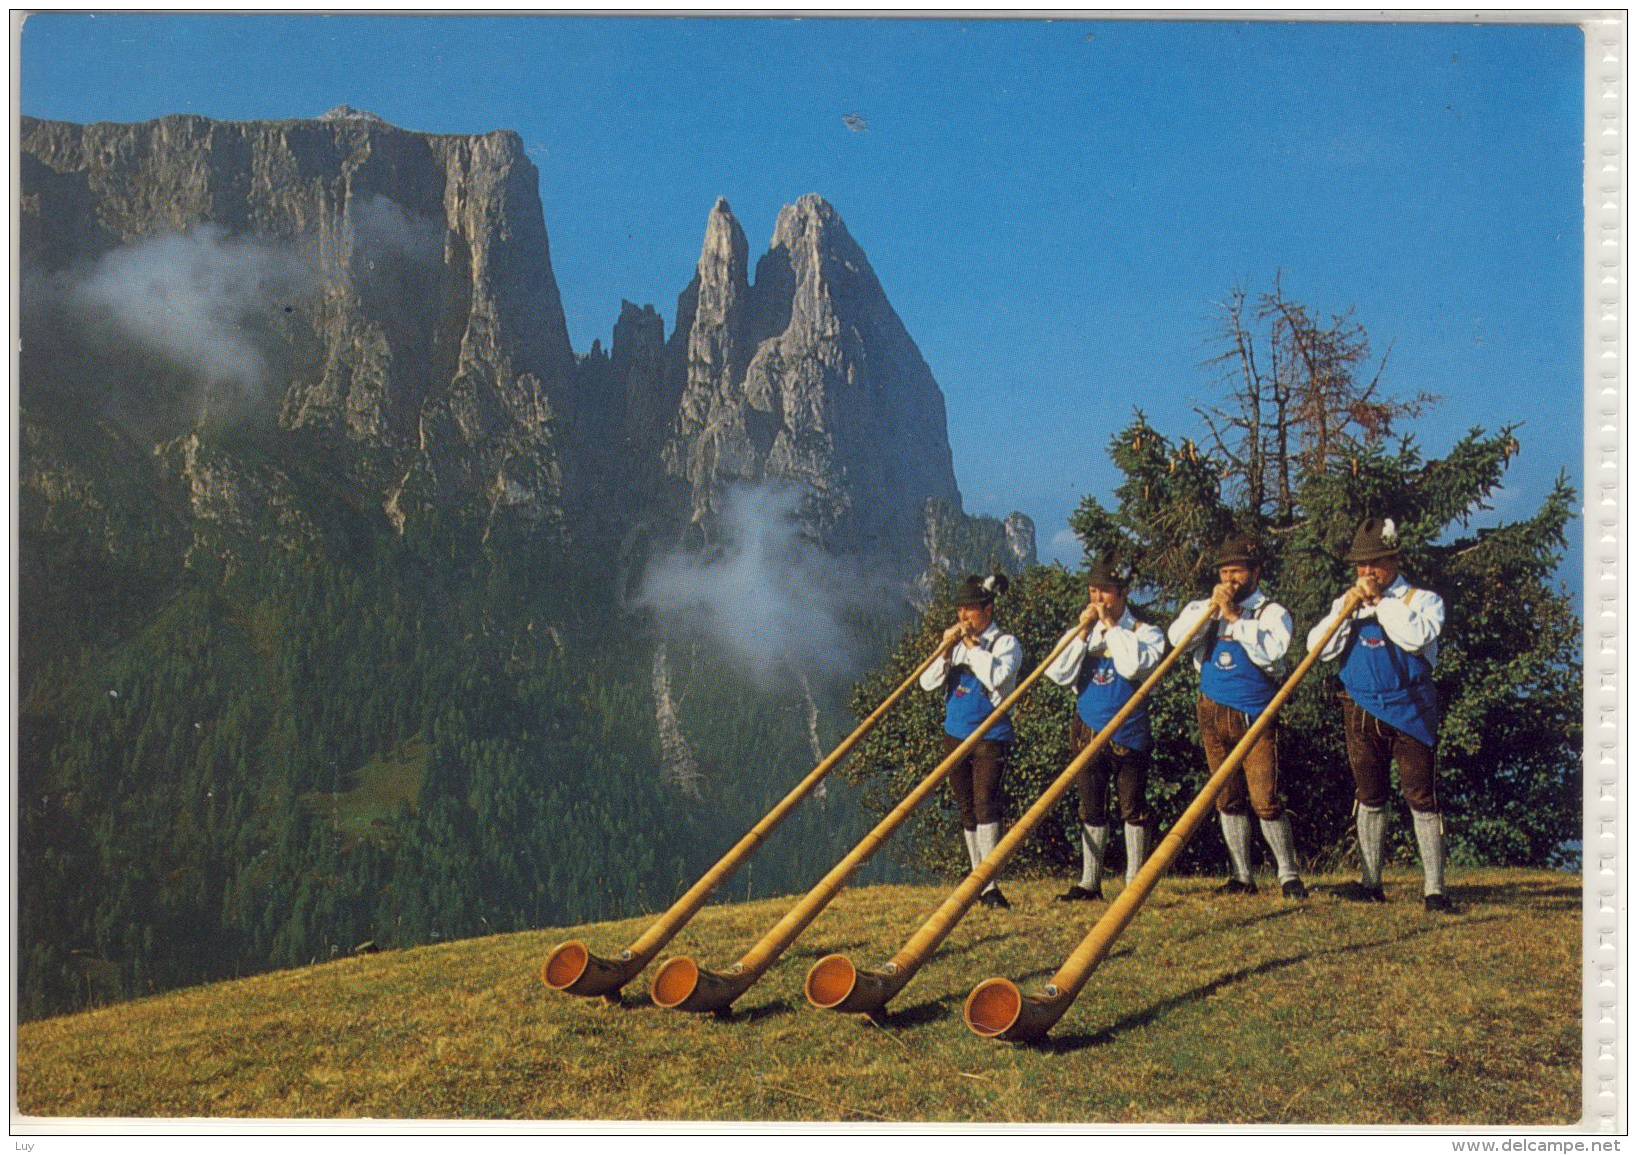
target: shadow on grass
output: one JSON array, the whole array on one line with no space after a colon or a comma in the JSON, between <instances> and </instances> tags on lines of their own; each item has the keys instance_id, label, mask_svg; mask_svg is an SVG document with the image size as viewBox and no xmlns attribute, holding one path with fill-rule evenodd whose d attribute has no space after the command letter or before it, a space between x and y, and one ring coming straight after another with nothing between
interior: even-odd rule
<instances>
[{"instance_id":1,"label":"shadow on grass","mask_svg":"<svg viewBox=\"0 0 1637 1155\"><path fill-rule=\"evenodd\" d=\"M1519 907L1542 911L1580 910L1584 893L1579 886L1554 882L1524 882L1508 884L1484 884L1446 887L1446 893L1459 912L1470 905L1485 904ZM1422 895L1413 885L1401 888L1387 887L1388 905L1419 905ZM1359 905L1348 896L1356 881L1316 887L1314 893L1335 899L1346 905Z\"/></svg>"},{"instance_id":2,"label":"shadow on grass","mask_svg":"<svg viewBox=\"0 0 1637 1155\"><path fill-rule=\"evenodd\" d=\"M1006 932L988 935L966 942L954 947L940 948L935 957L942 959L959 957L991 943L1011 940L1016 937L1015 932Z\"/></svg>"},{"instance_id":3,"label":"shadow on grass","mask_svg":"<svg viewBox=\"0 0 1637 1155\"><path fill-rule=\"evenodd\" d=\"M704 1019L735 1025L756 1023L764 1019L793 1013L796 1008L788 999L779 999L747 1010L730 1009L726 1012L702 1015Z\"/></svg>"},{"instance_id":4,"label":"shadow on grass","mask_svg":"<svg viewBox=\"0 0 1637 1155\"><path fill-rule=\"evenodd\" d=\"M629 987L612 995L585 999L581 1005L611 1012L658 1009L647 990L635 991Z\"/></svg>"},{"instance_id":5,"label":"shadow on grass","mask_svg":"<svg viewBox=\"0 0 1637 1155\"><path fill-rule=\"evenodd\" d=\"M1447 895L1458 907L1464 904L1483 903L1522 905L1535 910L1579 910L1583 903L1583 891L1577 886L1554 883L1522 883L1509 885L1448 886Z\"/></svg>"},{"instance_id":6,"label":"shadow on grass","mask_svg":"<svg viewBox=\"0 0 1637 1155\"><path fill-rule=\"evenodd\" d=\"M790 951L784 959L791 964L800 961L815 962L819 959L832 954L845 954L849 955L869 949L872 944L869 940L858 939L842 943L828 944L822 947L809 946L797 951Z\"/></svg>"},{"instance_id":7,"label":"shadow on grass","mask_svg":"<svg viewBox=\"0 0 1637 1155\"><path fill-rule=\"evenodd\" d=\"M1037 980L1048 978L1056 973L1058 967L1047 966L1034 969L1017 976L1012 980L1020 988L1024 988ZM1099 965L1135 954L1135 947L1126 946L1113 950Z\"/></svg>"},{"instance_id":8,"label":"shadow on grass","mask_svg":"<svg viewBox=\"0 0 1637 1155\"><path fill-rule=\"evenodd\" d=\"M1016 935L1009 933L1000 933L979 938L952 948L938 950L932 957L936 960L958 957L988 944L1013 939ZM862 944L852 943L836 949L812 956L815 960L829 954L845 954L860 971L874 971L882 964L863 962L858 956Z\"/></svg>"},{"instance_id":9,"label":"shadow on grass","mask_svg":"<svg viewBox=\"0 0 1637 1155\"><path fill-rule=\"evenodd\" d=\"M961 996L953 993L909 1006L899 1011L890 1011L879 1018L880 1025L894 1029L912 1029L957 1016L953 1007L961 1001Z\"/></svg>"},{"instance_id":10,"label":"shadow on grass","mask_svg":"<svg viewBox=\"0 0 1637 1155\"><path fill-rule=\"evenodd\" d=\"M1177 942L1188 942L1224 931L1236 931L1253 925L1303 913L1306 908L1302 904L1286 902L1281 907L1245 918L1214 922L1177 938Z\"/></svg>"},{"instance_id":11,"label":"shadow on grass","mask_svg":"<svg viewBox=\"0 0 1637 1155\"><path fill-rule=\"evenodd\" d=\"M788 1000L782 999L746 1010L731 1008L718 1012L699 1012L668 1010L658 1007L647 994L639 996L628 996L616 1003L595 1000L595 1005L612 1012L654 1012L680 1020L692 1019L728 1023L751 1023L762 1019L792 1012L795 1008ZM569 1032L600 1033L601 1025L593 1024L586 1027L569 1027Z\"/></svg>"},{"instance_id":12,"label":"shadow on grass","mask_svg":"<svg viewBox=\"0 0 1637 1155\"><path fill-rule=\"evenodd\" d=\"M1221 976L1195 988L1123 1017L1100 1031L1049 1038L1038 1043L1024 1045L1052 1053L1066 1053L1110 1043L1127 1031L1146 1026L1182 1007L1203 1000L1232 985L1321 957L1361 952L1398 944L1442 930L1499 920L1504 916L1493 916L1419 927L1402 934L1376 940L1311 951L1271 960Z\"/></svg>"}]
</instances>

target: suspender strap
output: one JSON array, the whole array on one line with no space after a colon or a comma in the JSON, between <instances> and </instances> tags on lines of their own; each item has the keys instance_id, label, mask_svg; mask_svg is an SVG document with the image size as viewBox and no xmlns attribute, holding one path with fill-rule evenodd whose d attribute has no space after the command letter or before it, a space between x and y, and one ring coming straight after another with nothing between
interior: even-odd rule
<instances>
[{"instance_id":1,"label":"suspender strap","mask_svg":"<svg viewBox=\"0 0 1637 1155\"><path fill-rule=\"evenodd\" d=\"M1208 662L1218 640L1222 621L1221 616L1215 616L1207 625L1202 638L1202 652L1204 656L1204 661Z\"/></svg>"}]
</instances>

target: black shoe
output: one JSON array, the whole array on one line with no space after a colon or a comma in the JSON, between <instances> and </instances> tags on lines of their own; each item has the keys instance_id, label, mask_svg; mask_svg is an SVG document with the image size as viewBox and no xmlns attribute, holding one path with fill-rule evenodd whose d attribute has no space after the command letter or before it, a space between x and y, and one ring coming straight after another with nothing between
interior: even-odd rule
<instances>
[{"instance_id":1,"label":"black shoe","mask_svg":"<svg viewBox=\"0 0 1637 1155\"><path fill-rule=\"evenodd\" d=\"M1079 884L1071 885L1068 890L1056 896L1056 901L1063 902L1096 902L1103 901L1100 883L1091 889Z\"/></svg>"},{"instance_id":2,"label":"black shoe","mask_svg":"<svg viewBox=\"0 0 1637 1155\"><path fill-rule=\"evenodd\" d=\"M985 906L1002 909L1010 909L1011 905L997 886L981 893L978 901Z\"/></svg>"},{"instance_id":3,"label":"black shoe","mask_svg":"<svg viewBox=\"0 0 1637 1155\"><path fill-rule=\"evenodd\" d=\"M1234 878L1230 878L1225 882L1217 887L1215 893L1222 895L1253 895L1257 893L1257 888L1254 882L1244 882Z\"/></svg>"},{"instance_id":4,"label":"black shoe","mask_svg":"<svg viewBox=\"0 0 1637 1155\"><path fill-rule=\"evenodd\" d=\"M1387 900L1382 887L1378 886L1371 887L1360 883L1350 883L1336 890L1337 896L1350 901L1370 903L1385 903Z\"/></svg>"},{"instance_id":5,"label":"black shoe","mask_svg":"<svg viewBox=\"0 0 1637 1155\"><path fill-rule=\"evenodd\" d=\"M1309 896L1308 891L1300 878L1294 878L1282 884L1282 893L1286 899L1294 901L1305 901Z\"/></svg>"},{"instance_id":6,"label":"black shoe","mask_svg":"<svg viewBox=\"0 0 1637 1155\"><path fill-rule=\"evenodd\" d=\"M1451 914L1455 913L1455 908L1448 898L1442 893L1424 895L1424 906L1426 911L1433 913Z\"/></svg>"}]
</instances>

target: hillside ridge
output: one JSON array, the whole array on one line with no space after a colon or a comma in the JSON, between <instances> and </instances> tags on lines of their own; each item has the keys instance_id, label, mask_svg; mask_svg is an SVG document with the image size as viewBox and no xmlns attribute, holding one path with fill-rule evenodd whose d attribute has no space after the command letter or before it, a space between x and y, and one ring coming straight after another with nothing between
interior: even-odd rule
<instances>
[{"instance_id":1,"label":"hillside ridge","mask_svg":"<svg viewBox=\"0 0 1637 1155\"><path fill-rule=\"evenodd\" d=\"M944 886L879 886L844 892L787 957L724 1018L661 1011L648 1003L641 975L621 1008L556 994L541 986L536 969L551 945L570 935L611 951L641 931L647 918L506 935L338 960L24 1025L19 1032L18 1108L26 1114L375 1118L652 1119L1044 1122L1566 1124L1580 1118L1580 878L1542 870L1454 871L1455 918L1428 918L1410 872L1389 872L1386 907L1349 905L1326 891L1342 879L1324 877L1309 904L1216 896L1213 879L1167 879L1045 1046L1013 1047L980 1040L961 1025L960 1002L978 980L1001 973L1037 986L1089 927L1092 915L1064 913L1050 880L1012 882L1013 912L975 911L878 1023L808 1008L800 984L813 960L837 949L873 962L890 954L943 895ZM670 947L722 966L783 913L788 897L707 907ZM1460 985L1412 981L1460 966Z\"/></svg>"}]
</instances>

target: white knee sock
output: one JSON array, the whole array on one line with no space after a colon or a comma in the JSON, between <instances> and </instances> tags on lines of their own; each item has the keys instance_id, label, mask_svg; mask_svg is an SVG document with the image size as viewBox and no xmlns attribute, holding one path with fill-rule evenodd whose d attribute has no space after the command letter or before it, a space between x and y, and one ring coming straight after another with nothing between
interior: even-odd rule
<instances>
[{"instance_id":1,"label":"white knee sock","mask_svg":"<svg viewBox=\"0 0 1637 1155\"><path fill-rule=\"evenodd\" d=\"M988 857L993 851L997 845L1000 837L1000 823L995 823L979 824L976 832L977 856L979 862ZM992 880L984 889L988 890L994 888L995 884Z\"/></svg>"},{"instance_id":2,"label":"white knee sock","mask_svg":"<svg viewBox=\"0 0 1637 1155\"><path fill-rule=\"evenodd\" d=\"M1293 836L1288 816L1282 814L1277 820L1260 820L1260 827L1264 837L1273 852L1277 865L1280 884L1299 878Z\"/></svg>"},{"instance_id":3,"label":"white knee sock","mask_svg":"<svg viewBox=\"0 0 1637 1155\"><path fill-rule=\"evenodd\" d=\"M1420 812L1412 810L1416 837L1424 874L1424 895L1440 894L1444 893L1444 841L1441 814L1436 812Z\"/></svg>"},{"instance_id":4,"label":"white knee sock","mask_svg":"<svg viewBox=\"0 0 1637 1155\"><path fill-rule=\"evenodd\" d=\"M1082 824L1081 835L1083 866L1080 885L1087 890L1096 890L1100 884L1103 864L1111 829L1106 825L1096 826Z\"/></svg>"},{"instance_id":5,"label":"white knee sock","mask_svg":"<svg viewBox=\"0 0 1637 1155\"><path fill-rule=\"evenodd\" d=\"M977 835L975 830L968 830L963 828L963 835L966 847L968 851L971 868L975 869L981 860L981 856L978 851Z\"/></svg>"},{"instance_id":6,"label":"white knee sock","mask_svg":"<svg viewBox=\"0 0 1637 1155\"><path fill-rule=\"evenodd\" d=\"M1360 803L1357 808L1356 826L1360 853L1363 885L1370 887L1380 887L1387 819L1386 807L1369 807Z\"/></svg>"},{"instance_id":7,"label":"white knee sock","mask_svg":"<svg viewBox=\"0 0 1637 1155\"><path fill-rule=\"evenodd\" d=\"M1124 829L1126 852L1126 863L1125 880L1128 886L1134 879L1147 855L1147 831L1143 826L1126 823Z\"/></svg>"},{"instance_id":8,"label":"white knee sock","mask_svg":"<svg viewBox=\"0 0 1637 1155\"><path fill-rule=\"evenodd\" d=\"M1234 876L1239 882L1250 883L1252 879L1250 868L1250 846L1251 830L1250 817L1246 815L1236 815L1219 812L1219 821L1232 864Z\"/></svg>"}]
</instances>

